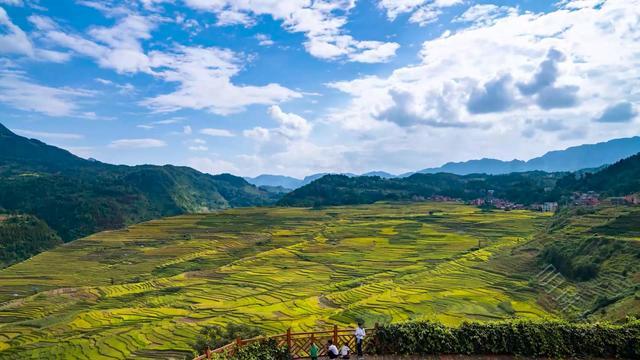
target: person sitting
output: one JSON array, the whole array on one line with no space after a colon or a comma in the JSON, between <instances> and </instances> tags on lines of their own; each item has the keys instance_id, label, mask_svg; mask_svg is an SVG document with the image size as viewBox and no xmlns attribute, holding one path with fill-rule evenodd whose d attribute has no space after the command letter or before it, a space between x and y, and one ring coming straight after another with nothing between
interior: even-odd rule
<instances>
[{"instance_id":1,"label":"person sitting","mask_svg":"<svg viewBox=\"0 0 640 360\"><path fill-rule=\"evenodd\" d=\"M350 348L349 348L347 343L344 343L340 350L340 355L342 359L346 359L345 360L350 358Z\"/></svg>"},{"instance_id":2,"label":"person sitting","mask_svg":"<svg viewBox=\"0 0 640 360\"><path fill-rule=\"evenodd\" d=\"M336 346L337 345L334 345L332 340L328 340L327 344L328 348L327 354L330 360L331 359L337 359L339 355L339 352Z\"/></svg>"}]
</instances>

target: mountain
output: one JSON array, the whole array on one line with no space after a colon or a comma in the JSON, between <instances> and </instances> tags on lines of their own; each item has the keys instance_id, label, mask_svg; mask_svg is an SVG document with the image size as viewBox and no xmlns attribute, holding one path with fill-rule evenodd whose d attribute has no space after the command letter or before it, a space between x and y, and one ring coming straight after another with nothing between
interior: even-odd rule
<instances>
[{"instance_id":1,"label":"mountain","mask_svg":"<svg viewBox=\"0 0 640 360\"><path fill-rule=\"evenodd\" d=\"M557 172L549 173L541 171L519 172L496 175L479 174L459 175L449 173L415 174L408 177L384 179L379 177L351 177L336 175L327 175L284 196L277 204L285 206L315 206L365 204L381 201L406 201L425 198L435 195L447 196L467 200L485 197L491 189L493 197L507 200L524 205L549 201L561 201L567 199L575 191L595 191L607 196L620 196L640 192L640 152L609 166L588 170L582 170L574 172Z\"/></svg>"},{"instance_id":2,"label":"mountain","mask_svg":"<svg viewBox=\"0 0 640 360\"><path fill-rule=\"evenodd\" d=\"M42 221L33 216L28 215L12 216L0 215L0 269L29 258L34 255L52 248L62 243L60 237Z\"/></svg>"},{"instance_id":3,"label":"mountain","mask_svg":"<svg viewBox=\"0 0 640 360\"><path fill-rule=\"evenodd\" d=\"M301 179L280 175L263 174L256 177L244 177L248 182L259 187L281 187L289 190L293 190L310 183L330 173L318 173L309 175ZM372 171L359 176L379 176L383 178L391 178L396 176L382 171ZM353 173L341 173L341 175L352 177L357 175Z\"/></svg>"},{"instance_id":4,"label":"mountain","mask_svg":"<svg viewBox=\"0 0 640 360\"><path fill-rule=\"evenodd\" d=\"M383 178L393 178L397 176L383 171L372 171L363 174L360 176L377 176Z\"/></svg>"},{"instance_id":5,"label":"mountain","mask_svg":"<svg viewBox=\"0 0 640 360\"><path fill-rule=\"evenodd\" d=\"M386 179L379 177L350 177L342 175L327 175L311 183L286 194L277 204L284 206L319 206L365 204L381 201L408 201L426 198L435 195L447 196L468 200L487 196L489 190L493 190L493 197L507 199L517 203L528 204L549 201L561 195L554 192L555 183L566 176L565 173L525 172L500 175L473 174L464 176L446 173L428 174L417 174L404 178L394 178Z\"/></svg>"},{"instance_id":6,"label":"mountain","mask_svg":"<svg viewBox=\"0 0 640 360\"><path fill-rule=\"evenodd\" d=\"M433 173L444 172L462 175L477 173L494 174L504 174L514 172L541 171L551 172L572 171L588 168L596 168L610 164L640 152L640 137L635 137L615 139L609 141L572 147L562 150L548 152L542 156L527 161L517 160L505 161L486 158L461 162L449 162L440 167L423 169L417 173Z\"/></svg>"},{"instance_id":7,"label":"mountain","mask_svg":"<svg viewBox=\"0 0 640 360\"><path fill-rule=\"evenodd\" d=\"M257 186L281 187L287 189L294 189L299 187L303 185L303 180L287 176L279 175L263 174L256 177L245 177L245 180L250 183Z\"/></svg>"},{"instance_id":8,"label":"mountain","mask_svg":"<svg viewBox=\"0 0 640 360\"><path fill-rule=\"evenodd\" d=\"M215 175L204 174L188 167L143 165L139 166L114 165L80 158L64 150L33 139L29 139L16 135L0 124L0 212L32 215L45 222L65 242L103 230L120 228L130 224L164 216L206 211L231 207L263 205L274 203L279 195L262 190L240 178L229 174Z\"/></svg>"},{"instance_id":9,"label":"mountain","mask_svg":"<svg viewBox=\"0 0 640 360\"><path fill-rule=\"evenodd\" d=\"M637 192L640 192L640 153L617 162L596 172L579 173L574 176L569 176L563 179L558 185L566 189L574 191L595 191L603 194L607 196L622 196Z\"/></svg>"}]
</instances>

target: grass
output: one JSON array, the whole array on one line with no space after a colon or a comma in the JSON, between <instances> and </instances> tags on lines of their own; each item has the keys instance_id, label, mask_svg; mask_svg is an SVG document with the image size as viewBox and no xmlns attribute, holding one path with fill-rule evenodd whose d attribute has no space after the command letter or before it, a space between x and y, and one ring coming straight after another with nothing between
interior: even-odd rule
<instances>
[{"instance_id":1,"label":"grass","mask_svg":"<svg viewBox=\"0 0 640 360\"><path fill-rule=\"evenodd\" d=\"M323 329L333 324L350 325L358 318L365 319L368 325L412 319L434 319L452 326L466 320L554 317L540 303L538 294L525 278L512 274L508 266L500 267L492 262L526 241L545 223L549 215L524 211L486 212L464 205L440 203L382 204L320 209L284 208L259 208L235 209L209 214L187 215L147 222L124 230L104 232L72 242L0 271L0 359L47 358L113 359L118 358L165 358L188 351L200 328L208 324L243 323L261 327L268 333L284 331L288 326L298 330Z\"/></svg>"}]
</instances>

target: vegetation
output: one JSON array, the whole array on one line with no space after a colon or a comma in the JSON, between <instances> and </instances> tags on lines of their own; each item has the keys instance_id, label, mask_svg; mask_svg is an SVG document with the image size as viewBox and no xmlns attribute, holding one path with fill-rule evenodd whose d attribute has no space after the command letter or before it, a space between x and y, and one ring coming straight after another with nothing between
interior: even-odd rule
<instances>
[{"instance_id":1,"label":"vegetation","mask_svg":"<svg viewBox=\"0 0 640 360\"><path fill-rule=\"evenodd\" d=\"M379 328L375 341L369 343L374 352L381 354L421 355L436 354L474 354L483 355L490 354L561 358L585 357L610 358L640 358L640 321L634 320L621 325L568 323L560 321L550 321L536 322L519 320L485 323L464 323L458 327L450 327L434 322L424 321L385 325Z\"/></svg>"},{"instance_id":2,"label":"vegetation","mask_svg":"<svg viewBox=\"0 0 640 360\"><path fill-rule=\"evenodd\" d=\"M621 196L640 191L640 153L620 161L599 171L591 173L589 172L585 173L580 176L566 176L558 185L566 189L580 191L596 191L602 193L607 196Z\"/></svg>"},{"instance_id":3,"label":"vegetation","mask_svg":"<svg viewBox=\"0 0 640 360\"><path fill-rule=\"evenodd\" d=\"M468 200L487 197L487 190L494 190L493 196L524 204L556 200L561 196L560 192L553 190L557 180L562 178L567 174L561 173L528 172L530 173L514 173L503 175L492 175L476 174L463 176L445 173L429 174L415 174L407 178L351 177L343 175L327 175L284 196L277 204L285 206L318 206L364 204L373 203L379 201L408 201L427 198L434 195L441 195Z\"/></svg>"},{"instance_id":4,"label":"vegetation","mask_svg":"<svg viewBox=\"0 0 640 360\"><path fill-rule=\"evenodd\" d=\"M367 204L379 201L408 201L427 198L436 195L446 196L466 200L486 197L489 190L493 190L493 196L499 198L526 205L551 201L561 201L568 198L574 191L596 191L608 196L620 196L640 191L640 153L602 169L596 169L592 172L586 171L578 171L574 173L546 173L541 171L514 173L502 175L473 174L467 175L455 175L450 173L416 174L405 178L353 177L342 175L327 175L284 196L278 204L284 206L317 206Z\"/></svg>"},{"instance_id":5,"label":"vegetation","mask_svg":"<svg viewBox=\"0 0 640 360\"><path fill-rule=\"evenodd\" d=\"M367 324L429 319L455 326L466 320L483 321L514 318L539 319L560 316L558 309L542 301L537 285L530 282L531 272L521 275L517 264L511 263L512 251L542 229L550 215L525 211L482 211L474 207L456 204L423 202L411 204L385 204L317 209L285 208L246 208L206 214L185 215L147 222L122 230L99 233L56 248L0 271L0 357L4 359L73 357L90 359L183 357L192 353L192 345L203 327L245 324L258 327L267 334L280 333L291 327L296 331L326 329L335 324L352 327L356 319L364 319Z\"/></svg>"},{"instance_id":6,"label":"vegetation","mask_svg":"<svg viewBox=\"0 0 640 360\"><path fill-rule=\"evenodd\" d=\"M25 215L21 216L12 216L0 215L0 269L17 262L27 259L36 254L54 247L62 243L61 239L42 221L32 216Z\"/></svg>"},{"instance_id":7,"label":"vegetation","mask_svg":"<svg viewBox=\"0 0 640 360\"><path fill-rule=\"evenodd\" d=\"M249 339L265 334L261 329L242 324L236 324L230 323L224 327L216 325L211 325L205 326L200 330L200 334L192 346L196 354L203 354L207 348L214 349L224 346L238 339Z\"/></svg>"},{"instance_id":8,"label":"vegetation","mask_svg":"<svg viewBox=\"0 0 640 360\"><path fill-rule=\"evenodd\" d=\"M230 357L230 359L239 360L290 360L289 351L286 347L279 347L275 341L276 340L266 340L242 347L234 356Z\"/></svg>"},{"instance_id":9,"label":"vegetation","mask_svg":"<svg viewBox=\"0 0 640 360\"><path fill-rule=\"evenodd\" d=\"M553 289L553 294L572 294L574 316L584 318L594 314L603 319L616 320L628 315L640 316L640 288L638 275L640 271L640 207L636 206L602 206L591 208L566 208L554 216L547 229L539 234L535 240L523 246L531 256L531 250L536 249L540 266L552 265L562 276L555 278L553 284L547 284L546 288Z\"/></svg>"},{"instance_id":10,"label":"vegetation","mask_svg":"<svg viewBox=\"0 0 640 360\"><path fill-rule=\"evenodd\" d=\"M39 218L52 228L63 241L70 241L99 231L120 228L130 224L164 216L207 211L232 207L272 204L280 194L267 192L247 183L244 179L226 174L214 176L200 173L188 167L165 166L117 166L81 159L64 150L15 135L0 124L0 208L10 213L29 214ZM33 249L45 248L44 244Z\"/></svg>"}]
</instances>

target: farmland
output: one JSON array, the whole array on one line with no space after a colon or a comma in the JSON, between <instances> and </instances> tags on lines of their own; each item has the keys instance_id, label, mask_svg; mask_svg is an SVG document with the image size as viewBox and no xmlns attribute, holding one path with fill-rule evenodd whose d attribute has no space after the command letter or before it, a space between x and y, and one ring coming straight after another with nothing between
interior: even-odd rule
<instances>
[{"instance_id":1,"label":"farmland","mask_svg":"<svg viewBox=\"0 0 640 360\"><path fill-rule=\"evenodd\" d=\"M489 320L516 317L537 318L558 316L540 298L517 263L510 263L508 254L515 247L529 240L546 222L549 215L524 211L486 212L464 205L441 203L379 204L317 209L287 208L256 208L234 209L208 214L185 215L146 222L123 230L102 232L67 244L0 271L0 359L73 357L91 359L128 358L165 358L187 354L200 327L210 324L243 323L261 327L268 333L281 331L289 327L299 330L326 328L332 324L347 325L362 317L368 324L417 319L431 319L454 325L466 320Z\"/></svg>"}]
</instances>

